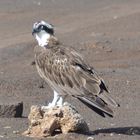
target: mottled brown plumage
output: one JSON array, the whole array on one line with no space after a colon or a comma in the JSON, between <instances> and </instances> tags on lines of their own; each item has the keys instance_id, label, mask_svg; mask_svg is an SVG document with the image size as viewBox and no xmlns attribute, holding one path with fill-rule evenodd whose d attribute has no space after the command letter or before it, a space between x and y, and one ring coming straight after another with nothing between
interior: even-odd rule
<instances>
[{"instance_id":1,"label":"mottled brown plumage","mask_svg":"<svg viewBox=\"0 0 140 140\"><path fill-rule=\"evenodd\" d=\"M52 35L49 40L49 43L44 47L36 46L35 49L35 60L37 69L40 76L49 84L51 88L58 92L61 95L69 95L73 96L86 103L97 108L110 115L113 115L113 111L107 106L109 105L118 106L118 104L112 99L108 93L108 90L102 78L95 72L93 68L88 65L83 59L84 58L73 49L60 43L56 38Z\"/></svg>"}]
</instances>

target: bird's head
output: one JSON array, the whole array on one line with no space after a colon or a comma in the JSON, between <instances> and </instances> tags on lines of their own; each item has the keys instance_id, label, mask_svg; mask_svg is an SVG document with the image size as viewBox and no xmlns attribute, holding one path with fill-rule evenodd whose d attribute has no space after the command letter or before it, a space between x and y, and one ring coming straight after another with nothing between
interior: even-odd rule
<instances>
[{"instance_id":1,"label":"bird's head","mask_svg":"<svg viewBox=\"0 0 140 140\"><path fill-rule=\"evenodd\" d=\"M53 25L50 24L44 21L38 21L40 22L35 22L33 25L33 29L32 34L38 42L39 46L41 46L42 47L47 45L49 41L49 38L54 35L54 32Z\"/></svg>"}]
</instances>

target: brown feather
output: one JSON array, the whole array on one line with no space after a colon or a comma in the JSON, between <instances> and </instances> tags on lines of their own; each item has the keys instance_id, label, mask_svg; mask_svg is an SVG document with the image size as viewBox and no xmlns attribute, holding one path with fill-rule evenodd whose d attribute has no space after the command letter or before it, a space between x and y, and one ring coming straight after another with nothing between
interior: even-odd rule
<instances>
[{"instance_id":1,"label":"brown feather","mask_svg":"<svg viewBox=\"0 0 140 140\"><path fill-rule=\"evenodd\" d=\"M75 50L60 43L56 38L52 36L48 45L43 48L44 47L36 46L35 49L35 62L37 66L38 71L40 75L52 88L53 89L57 90L61 94L69 94L78 98L84 99L85 101L90 102L94 107L94 105L98 106L99 109L109 113L112 114L111 109L107 108L107 104L110 104L115 105L115 101L109 97L104 94L104 91L108 92L108 90L103 81L94 70L94 69L87 64L83 59L81 55L76 52Z\"/></svg>"}]
</instances>

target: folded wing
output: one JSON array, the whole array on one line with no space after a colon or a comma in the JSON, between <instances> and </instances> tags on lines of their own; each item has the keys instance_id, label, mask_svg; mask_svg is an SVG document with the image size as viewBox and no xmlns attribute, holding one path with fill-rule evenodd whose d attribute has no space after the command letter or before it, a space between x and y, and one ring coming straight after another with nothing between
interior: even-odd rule
<instances>
[{"instance_id":1,"label":"folded wing","mask_svg":"<svg viewBox=\"0 0 140 140\"><path fill-rule=\"evenodd\" d=\"M107 106L109 105L118 106L118 104L112 99L108 93L108 90L102 78L100 78L93 68L90 67L83 59L79 54L72 49L67 49L60 46L61 47L56 47L49 49L47 49L41 53L37 55L36 56L36 62L41 72L44 77L44 79L50 79L47 81L52 81L50 82L55 84L53 85L58 87L55 88L58 88L65 92L66 94L70 94L75 97L84 102L92 106L97 108L102 111L110 115L113 115L113 111Z\"/></svg>"}]
</instances>

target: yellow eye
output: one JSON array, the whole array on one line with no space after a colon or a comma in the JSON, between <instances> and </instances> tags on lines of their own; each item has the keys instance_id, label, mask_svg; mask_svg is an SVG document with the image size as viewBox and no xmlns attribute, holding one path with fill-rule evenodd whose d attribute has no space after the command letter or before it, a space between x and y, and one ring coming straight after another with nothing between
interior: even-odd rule
<instances>
[{"instance_id":1,"label":"yellow eye","mask_svg":"<svg viewBox=\"0 0 140 140\"><path fill-rule=\"evenodd\" d=\"M44 29L44 26L42 25L41 24L38 28L38 30L40 30Z\"/></svg>"},{"instance_id":2,"label":"yellow eye","mask_svg":"<svg viewBox=\"0 0 140 140\"><path fill-rule=\"evenodd\" d=\"M43 27L45 26L41 25L41 29L45 28Z\"/></svg>"}]
</instances>

